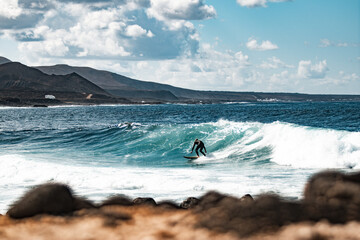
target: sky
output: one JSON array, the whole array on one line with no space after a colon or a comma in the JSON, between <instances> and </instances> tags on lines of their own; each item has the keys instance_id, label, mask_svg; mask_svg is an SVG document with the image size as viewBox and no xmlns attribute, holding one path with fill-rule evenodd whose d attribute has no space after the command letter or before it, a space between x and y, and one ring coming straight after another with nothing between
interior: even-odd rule
<instances>
[{"instance_id":1,"label":"sky","mask_svg":"<svg viewBox=\"0 0 360 240\"><path fill-rule=\"evenodd\" d=\"M174 86L202 90L315 93L324 94L360 94L360 0L354 0L112 0L0 0L0 56L32 66L63 64L75 66L87 66L103 70L107 70L140 80L169 84Z\"/></svg>"}]
</instances>

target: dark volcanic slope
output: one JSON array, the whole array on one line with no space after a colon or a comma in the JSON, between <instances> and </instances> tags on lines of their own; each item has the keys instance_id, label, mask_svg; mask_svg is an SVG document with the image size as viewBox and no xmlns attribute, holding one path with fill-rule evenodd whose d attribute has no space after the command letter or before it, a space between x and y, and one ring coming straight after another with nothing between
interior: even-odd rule
<instances>
[{"instance_id":1,"label":"dark volcanic slope","mask_svg":"<svg viewBox=\"0 0 360 240\"><path fill-rule=\"evenodd\" d=\"M108 92L114 95L121 97L130 98L140 100L148 100L146 99L169 101L174 101L179 100L174 92L169 90L169 88L176 88L172 86L149 82L141 81L133 79L107 71L99 70L87 67L74 67L66 65L56 65L54 66L49 66L35 67L38 69L48 74L65 75L74 72L89 80L104 89Z\"/></svg>"},{"instance_id":2,"label":"dark volcanic slope","mask_svg":"<svg viewBox=\"0 0 360 240\"><path fill-rule=\"evenodd\" d=\"M47 74L64 75L66 75L74 72L78 74L104 89L129 89L128 85L122 83L115 80L112 73L110 72L99 70L94 69L87 67L74 67L66 65L57 65L53 66L48 66L34 67ZM133 88L130 87L132 90Z\"/></svg>"},{"instance_id":3,"label":"dark volcanic slope","mask_svg":"<svg viewBox=\"0 0 360 240\"><path fill-rule=\"evenodd\" d=\"M137 80L107 71L98 70L87 67L74 67L66 65L56 65L54 66L49 66L35 67L47 74L67 74L73 72L75 72L96 84L111 93L118 96L127 97L150 99L150 98L169 101L173 101L186 98L196 98L200 91L196 91L174 87L170 85L156 83L154 82L143 81ZM200 98L204 97L200 94Z\"/></svg>"},{"instance_id":4,"label":"dark volcanic slope","mask_svg":"<svg viewBox=\"0 0 360 240\"><path fill-rule=\"evenodd\" d=\"M292 93L272 93L250 92L232 92L210 91L199 91L180 88L169 85L137 80L133 79L117 74L106 71L102 71L86 67L74 67L66 65L57 65L53 66L48 66L38 67L36 68L48 74L68 74L74 72L89 80L112 94L117 96L139 100L145 100L149 99L165 101L196 101L214 102L237 101L245 101L250 102L255 101L274 100L272 99L283 101L360 101L360 95L316 95Z\"/></svg>"},{"instance_id":5,"label":"dark volcanic slope","mask_svg":"<svg viewBox=\"0 0 360 240\"><path fill-rule=\"evenodd\" d=\"M252 94L244 93L232 93L212 91L199 91L175 87L170 85L132 79L115 73L93 69L88 67L74 67L66 65L57 65L53 66L49 66L35 67L47 74L68 74L72 72L75 72L96 84L114 95L129 98L149 99L150 98L168 101L181 100L197 100L220 101L238 100L245 101L256 101L256 97Z\"/></svg>"},{"instance_id":6,"label":"dark volcanic slope","mask_svg":"<svg viewBox=\"0 0 360 240\"><path fill-rule=\"evenodd\" d=\"M52 75L48 75L44 73L37 69L26 66L20 63L13 62L0 65L0 90L18 90L22 91L26 90L37 91L62 92L70 92L92 94L109 95L108 93L93 83L75 73L60 76Z\"/></svg>"},{"instance_id":7,"label":"dark volcanic slope","mask_svg":"<svg viewBox=\"0 0 360 240\"><path fill-rule=\"evenodd\" d=\"M0 66L2 64L11 62L11 60L7 59L8 58L2 57L0 55Z\"/></svg>"}]
</instances>

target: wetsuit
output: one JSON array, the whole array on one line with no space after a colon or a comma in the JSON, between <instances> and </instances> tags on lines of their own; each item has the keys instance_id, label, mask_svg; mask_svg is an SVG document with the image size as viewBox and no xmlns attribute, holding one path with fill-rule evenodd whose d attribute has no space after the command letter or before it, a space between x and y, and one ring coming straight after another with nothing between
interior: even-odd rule
<instances>
[{"instance_id":1,"label":"wetsuit","mask_svg":"<svg viewBox=\"0 0 360 240\"><path fill-rule=\"evenodd\" d=\"M192 150L193 151L196 144L197 146L195 150L198 157L199 155L198 151L199 149L201 153L205 156L207 155L203 152L204 149L206 153L206 149L205 146L203 142L199 140L196 140L193 145Z\"/></svg>"}]
</instances>

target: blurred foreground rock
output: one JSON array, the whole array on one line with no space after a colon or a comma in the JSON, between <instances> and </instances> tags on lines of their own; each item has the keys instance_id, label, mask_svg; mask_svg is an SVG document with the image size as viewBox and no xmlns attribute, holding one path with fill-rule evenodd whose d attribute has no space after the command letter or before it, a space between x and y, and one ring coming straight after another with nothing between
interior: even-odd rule
<instances>
[{"instance_id":1,"label":"blurred foreground rock","mask_svg":"<svg viewBox=\"0 0 360 240\"><path fill-rule=\"evenodd\" d=\"M19 200L13 204L7 213L10 217L15 218L22 218L31 217L38 214L46 214L59 215L69 213L73 211L78 210L84 208L91 208L95 206L91 202L81 198L74 197L70 188L64 184L52 183L41 185L29 191Z\"/></svg>"},{"instance_id":2,"label":"blurred foreground rock","mask_svg":"<svg viewBox=\"0 0 360 240\"><path fill-rule=\"evenodd\" d=\"M0 216L0 239L131 239L247 239L251 240L264 239L305 240L360 239L360 173L345 174L338 172L323 172L310 177L304 191L304 199L297 201L286 200L276 195L265 194L254 198L248 194L239 198L215 192L209 192L199 198L189 197L180 206L170 201L157 203L151 198L137 198L133 200L123 195L113 196L97 205L73 195L70 188L62 184L45 184L31 190L26 194L10 208L6 216Z\"/></svg>"},{"instance_id":3,"label":"blurred foreground rock","mask_svg":"<svg viewBox=\"0 0 360 240\"><path fill-rule=\"evenodd\" d=\"M348 174L343 174L339 172L332 171L330 172L324 172L314 175L308 182L305 188L304 195L304 206L305 204L309 220L317 221L325 218L334 223L343 223L354 220L360 221L360 172Z\"/></svg>"}]
</instances>

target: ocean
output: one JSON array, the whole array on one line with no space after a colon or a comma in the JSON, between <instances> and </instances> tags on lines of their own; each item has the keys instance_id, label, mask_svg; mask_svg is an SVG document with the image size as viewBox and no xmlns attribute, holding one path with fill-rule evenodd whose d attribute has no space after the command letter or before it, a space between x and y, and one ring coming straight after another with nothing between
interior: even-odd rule
<instances>
[{"instance_id":1,"label":"ocean","mask_svg":"<svg viewBox=\"0 0 360 240\"><path fill-rule=\"evenodd\" d=\"M4 214L11 203L18 199L28 189L36 185L51 181L69 184L76 194L97 202L115 194L124 194L130 197L153 197L156 201L171 200L180 203L189 196L198 197L210 190L214 190L240 197L246 194L257 195L270 192L293 199L301 199L305 184L311 175L324 169L337 169L343 171L357 171L360 167L360 102L312 102L298 103L261 102L257 103L241 103L190 105L183 104L91 106L75 106L40 108L16 108L0 107L0 213ZM197 138L204 141L208 155L195 160L186 160L183 156L189 156L193 142Z\"/></svg>"}]
</instances>

